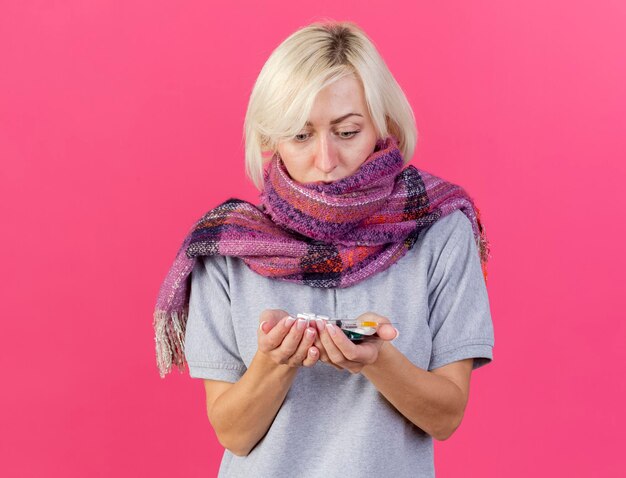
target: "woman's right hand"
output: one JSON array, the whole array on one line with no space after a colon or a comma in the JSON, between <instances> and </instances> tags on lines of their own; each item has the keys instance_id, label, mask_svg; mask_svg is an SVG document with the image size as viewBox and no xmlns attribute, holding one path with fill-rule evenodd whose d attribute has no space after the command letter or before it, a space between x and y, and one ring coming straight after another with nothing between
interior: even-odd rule
<instances>
[{"instance_id":1,"label":"woman's right hand","mask_svg":"<svg viewBox=\"0 0 626 478\"><path fill-rule=\"evenodd\" d=\"M302 366L309 367L313 366L319 358L319 349L313 345L317 335L316 327L306 327L306 320L291 318L286 311L277 309L265 309L260 316L260 325L258 331L258 350L277 364L285 364L291 367L298 367Z\"/></svg>"}]
</instances>

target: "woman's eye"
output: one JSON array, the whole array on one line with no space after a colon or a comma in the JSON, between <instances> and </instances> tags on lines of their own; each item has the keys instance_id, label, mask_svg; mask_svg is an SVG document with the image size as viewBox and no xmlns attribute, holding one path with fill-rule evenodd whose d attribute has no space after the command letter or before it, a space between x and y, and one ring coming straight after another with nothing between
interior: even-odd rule
<instances>
[{"instance_id":1,"label":"woman's eye","mask_svg":"<svg viewBox=\"0 0 626 478\"><path fill-rule=\"evenodd\" d=\"M359 130L355 131L344 131L336 133L338 136L344 139L348 139L353 137L361 131ZM297 142L303 142L310 138L310 133L299 133L294 136L294 140Z\"/></svg>"}]
</instances>

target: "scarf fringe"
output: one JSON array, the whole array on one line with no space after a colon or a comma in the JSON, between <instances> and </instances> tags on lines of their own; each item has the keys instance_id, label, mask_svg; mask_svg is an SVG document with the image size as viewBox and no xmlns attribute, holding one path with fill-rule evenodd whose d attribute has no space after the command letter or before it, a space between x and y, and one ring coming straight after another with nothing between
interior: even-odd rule
<instances>
[{"instance_id":1,"label":"scarf fringe","mask_svg":"<svg viewBox=\"0 0 626 478\"><path fill-rule=\"evenodd\" d=\"M154 323L156 352L157 360L157 364L161 378L171 371L172 364L176 365L182 374L185 369L184 340L188 311L186 307L183 311L173 311L170 313L160 310L154 311Z\"/></svg>"}]
</instances>

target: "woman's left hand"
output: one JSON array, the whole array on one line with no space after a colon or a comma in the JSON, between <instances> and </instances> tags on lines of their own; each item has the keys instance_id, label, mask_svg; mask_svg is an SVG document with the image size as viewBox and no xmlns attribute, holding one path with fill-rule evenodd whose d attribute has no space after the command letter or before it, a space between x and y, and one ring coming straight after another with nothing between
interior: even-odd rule
<instances>
[{"instance_id":1,"label":"woman's left hand","mask_svg":"<svg viewBox=\"0 0 626 478\"><path fill-rule=\"evenodd\" d=\"M357 344L352 342L339 327L329 324L324 324L322 320L315 323L323 349L319 360L329 363L339 369L346 369L354 374L359 373L365 365L372 364L377 360L380 349L385 341L390 341L396 338L398 333L387 318L368 311L356 318L361 321L374 321L379 323L376 335L364 337L363 341Z\"/></svg>"}]
</instances>

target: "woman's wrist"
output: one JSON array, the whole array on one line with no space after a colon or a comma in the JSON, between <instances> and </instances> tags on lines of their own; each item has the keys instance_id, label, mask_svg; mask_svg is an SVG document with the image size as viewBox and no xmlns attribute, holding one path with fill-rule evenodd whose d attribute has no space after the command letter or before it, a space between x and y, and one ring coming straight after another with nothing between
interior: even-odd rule
<instances>
[{"instance_id":1,"label":"woman's wrist","mask_svg":"<svg viewBox=\"0 0 626 478\"><path fill-rule=\"evenodd\" d=\"M385 365L388 361L391 353L392 353L393 344L387 341L383 341L382 345L378 351L378 354L376 359L373 363L365 365L361 371L362 374L366 369L370 370L375 369L384 369Z\"/></svg>"},{"instance_id":2,"label":"woman's wrist","mask_svg":"<svg viewBox=\"0 0 626 478\"><path fill-rule=\"evenodd\" d=\"M270 375L280 377L285 377L289 378L297 374L298 368L290 366L286 364L279 364L266 354L258 350L253 358L250 368L254 366L258 368L260 373L264 376Z\"/></svg>"}]
</instances>

